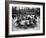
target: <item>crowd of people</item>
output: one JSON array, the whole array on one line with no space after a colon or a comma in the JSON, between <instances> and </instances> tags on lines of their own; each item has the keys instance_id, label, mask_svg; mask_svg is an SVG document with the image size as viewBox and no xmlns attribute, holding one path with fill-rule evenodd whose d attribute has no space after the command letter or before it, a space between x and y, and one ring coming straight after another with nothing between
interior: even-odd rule
<instances>
[{"instance_id":1,"label":"crowd of people","mask_svg":"<svg viewBox=\"0 0 46 38\"><path fill-rule=\"evenodd\" d=\"M35 15L19 15L13 18L13 22L14 26L21 28L27 29L27 27L32 28L33 26L33 29L36 25L37 20L37 16Z\"/></svg>"}]
</instances>

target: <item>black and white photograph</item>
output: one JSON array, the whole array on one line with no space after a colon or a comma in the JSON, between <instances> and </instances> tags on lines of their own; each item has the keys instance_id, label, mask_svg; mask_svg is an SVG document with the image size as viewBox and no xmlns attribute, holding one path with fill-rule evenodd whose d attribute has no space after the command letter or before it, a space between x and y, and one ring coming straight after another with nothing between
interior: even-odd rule
<instances>
[{"instance_id":1,"label":"black and white photograph","mask_svg":"<svg viewBox=\"0 0 46 38\"><path fill-rule=\"evenodd\" d=\"M26 31L31 30L39 30L40 28L40 8L35 8L31 7L33 8L27 7L12 7L12 31L21 31L28 30Z\"/></svg>"},{"instance_id":2,"label":"black and white photograph","mask_svg":"<svg viewBox=\"0 0 46 38\"><path fill-rule=\"evenodd\" d=\"M31 2L33 3L26 2L22 3L23 2L19 3L9 3L8 6L8 24L7 22L8 26L6 27L9 27L5 30L8 30L7 34L8 32L8 36L14 36L19 35L17 36L21 35L20 36L26 35L24 36L28 35L32 35L30 36L37 35L44 35L44 5L43 7L44 3L35 3Z\"/></svg>"}]
</instances>

